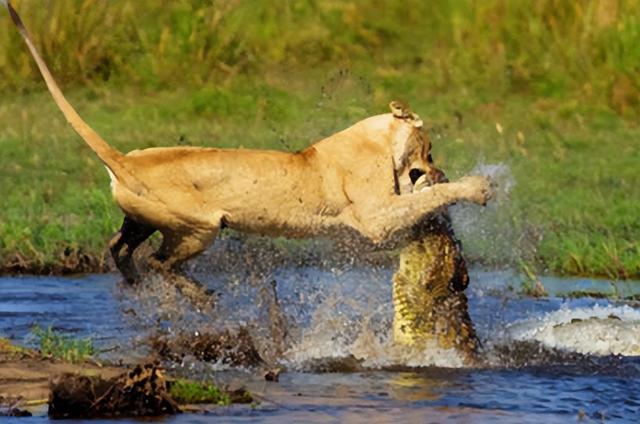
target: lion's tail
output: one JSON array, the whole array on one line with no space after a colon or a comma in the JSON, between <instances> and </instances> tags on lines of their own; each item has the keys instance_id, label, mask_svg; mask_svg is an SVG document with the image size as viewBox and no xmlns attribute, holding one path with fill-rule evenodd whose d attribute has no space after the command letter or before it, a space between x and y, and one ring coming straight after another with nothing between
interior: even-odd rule
<instances>
[{"instance_id":1,"label":"lion's tail","mask_svg":"<svg viewBox=\"0 0 640 424\"><path fill-rule=\"evenodd\" d=\"M46 83L47 87L56 103L64 115L66 119L73 128L82 138L117 179L123 179L130 180L132 176L123 167L120 160L123 156L123 154L111 146L83 120L63 95L47 66L39 54L31 38L20 17L11 4L9 0L0 0L5 5L8 10L12 20L26 43Z\"/></svg>"}]
</instances>

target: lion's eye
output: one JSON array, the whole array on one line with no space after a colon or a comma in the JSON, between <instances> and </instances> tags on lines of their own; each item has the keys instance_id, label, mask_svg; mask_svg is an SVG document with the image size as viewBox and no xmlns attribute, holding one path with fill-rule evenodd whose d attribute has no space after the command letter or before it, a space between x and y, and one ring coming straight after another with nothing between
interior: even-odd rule
<instances>
[{"instance_id":1,"label":"lion's eye","mask_svg":"<svg viewBox=\"0 0 640 424\"><path fill-rule=\"evenodd\" d=\"M433 159L431 154L429 153L427 157L428 164L429 163L433 163Z\"/></svg>"}]
</instances>

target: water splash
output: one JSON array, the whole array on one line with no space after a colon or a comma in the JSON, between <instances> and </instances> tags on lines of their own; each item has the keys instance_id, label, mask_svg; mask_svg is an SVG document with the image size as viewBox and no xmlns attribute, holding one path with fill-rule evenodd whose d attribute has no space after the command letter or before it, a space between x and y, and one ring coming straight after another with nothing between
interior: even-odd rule
<instances>
[{"instance_id":1,"label":"water splash","mask_svg":"<svg viewBox=\"0 0 640 424\"><path fill-rule=\"evenodd\" d=\"M344 363L353 370L368 369L380 369L398 367L420 367L433 366L455 368L464 367L464 357L453 349L442 349L433 341L410 347L394 344L392 335L390 304L383 304L378 307L367 310L360 305L349 302L353 308L359 312L357 317L335 312L343 301L339 296L333 295L328 298L324 304L319 306L308 327L302 332L302 336L285 354L283 362L288 368L299 370L314 370L325 368L329 362L336 368L341 368Z\"/></svg>"},{"instance_id":2,"label":"water splash","mask_svg":"<svg viewBox=\"0 0 640 424\"><path fill-rule=\"evenodd\" d=\"M482 175L490 178L494 186L495 197L485 207L464 203L456 204L449 209L456 235L463 243L465 256L473 262L478 262L503 267L514 267L520 259L532 257L536 247L535 231L528 231L526 235L514 223L514 211L511 205L510 195L516 184L515 179L508 164L498 164L478 164L468 174L473 175Z\"/></svg>"},{"instance_id":3,"label":"water splash","mask_svg":"<svg viewBox=\"0 0 640 424\"><path fill-rule=\"evenodd\" d=\"M328 263L323 266L300 266L297 260L293 264L265 258L265 250L260 249L256 261L274 265L253 273L245 265L252 262L250 250L238 249L236 253L242 260L235 260L223 245L219 251L210 253L207 260L217 256L218 271L207 273L195 266L197 276L219 295L214 309L209 312L198 310L168 282L157 276L149 276L139 288L125 290L123 307L135 310L133 317L141 335L138 341L143 342L145 332L177 337L186 333L202 334L245 329L249 334L257 351L268 366L283 366L288 369L310 371L380 369L399 367L436 367L458 368L464 366L463 358L455 351L438 348L434 343L411 347L395 345L392 340L392 267L354 266L345 261L340 265ZM510 279L500 273L472 273L472 314L482 332L487 366L510 366L527 363L550 364L574 360L572 353L591 355L639 355L640 347L636 335L640 333L640 311L628 306L615 306L603 300L601 305L565 303L560 299L534 300L521 299L512 292L504 292L512 297L505 302L496 297L500 290L492 289L496 279ZM500 353L505 345L513 356L517 350L524 360L519 362ZM221 362L212 366L222 369L230 368ZM187 360L182 366L194 368ZM486 327L495 318L500 322ZM473 311L480 307L481 315Z\"/></svg>"},{"instance_id":4,"label":"water splash","mask_svg":"<svg viewBox=\"0 0 640 424\"><path fill-rule=\"evenodd\" d=\"M188 271L218 294L217 303L212 311L199 310L170 283L159 276L149 276L138 289L126 288L122 308L131 310L141 334L157 332L170 336L185 333L199 334L246 329L264 361L270 365L279 364L291 369L310 370L350 369L436 366L454 368L463 367L463 359L455 351L442 349L432 343L410 348L393 344L391 326L393 313L391 276L395 265L388 262L377 266L363 261L364 253L356 250L338 251L327 243L299 244L280 244L253 237L242 239L230 237L218 241L211 250L189 266ZM510 366L511 362L502 356L497 363L491 359L493 349L500 344L519 347L524 356L540 348L592 355L638 355L640 349L632 334L640 332L640 319L634 309L610 306L579 308L574 306L549 313L561 305L557 300L552 309L543 301L518 299L512 292L513 298L506 303L497 298L481 315L472 313L480 329L492 327L482 335L489 366ZM460 205L453 212L456 229L468 248L476 237L491 242L489 248L498 255L517 259L522 251L513 248L517 237L514 227L498 221L508 204L508 196L515 184L508 166L500 165L480 165L473 172L492 176L498 183L497 199L485 209ZM496 280L511 285L510 277L493 273L484 278L472 272L471 290L477 306L484 288L487 293L484 297L493 299L500 290L493 286ZM545 351L538 355L541 363L565 360L566 356L555 356ZM520 313L521 306L531 302L532 319ZM503 322L501 328L492 328L494 319Z\"/></svg>"},{"instance_id":5,"label":"water splash","mask_svg":"<svg viewBox=\"0 0 640 424\"><path fill-rule=\"evenodd\" d=\"M226 272L209 275L206 281L220 295L213 310L209 312L198 310L163 277L151 274L136 288L126 288L122 297L123 309L129 310L142 340L149 336L182 337L186 331L194 335L237 330L241 328L249 332L260 355L267 364L284 366L290 369L312 370L325 367L328 360L340 368L349 363L359 369L401 366L418 367L428 366L463 367L463 358L453 350L439 349L435 343L409 348L392 343L392 325L393 309L391 291L391 269L384 267L362 267L338 266L321 269L310 267L286 266L263 273L260 278L246 280L246 268L239 269L237 273L227 268ZM227 369L224 363L217 363L216 369ZM184 367L194 367L185 362Z\"/></svg>"},{"instance_id":6,"label":"water splash","mask_svg":"<svg viewBox=\"0 0 640 424\"><path fill-rule=\"evenodd\" d=\"M573 309L565 308L548 313L541 317L522 321L511 324L506 328L506 334L509 339L519 341L536 341L549 348L557 349L589 355L613 355L640 356L640 340L638 336L640 332L640 311L634 309L627 305L620 306L596 305L594 307Z\"/></svg>"}]
</instances>

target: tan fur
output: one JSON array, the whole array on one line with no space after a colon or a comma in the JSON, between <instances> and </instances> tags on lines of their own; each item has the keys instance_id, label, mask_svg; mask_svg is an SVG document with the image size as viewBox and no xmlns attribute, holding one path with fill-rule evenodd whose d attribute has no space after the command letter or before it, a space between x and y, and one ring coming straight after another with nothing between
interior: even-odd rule
<instances>
[{"instance_id":1,"label":"tan fur","mask_svg":"<svg viewBox=\"0 0 640 424\"><path fill-rule=\"evenodd\" d=\"M395 119L389 114L367 119L346 130L313 145L301 153L287 153L271 151L229 150L198 148L164 148L135 151L125 156L121 163L149 190L137 192L116 180L113 195L124 212L138 222L144 222L158 229L165 235L191 238L194 233L201 234L210 242L219 228L222 218L229 227L243 231L277 236L306 237L346 230L354 230L375 243L380 243L398 231L409 227L425 215L447 204L460 200L469 200L484 204L488 191L485 180L479 178L433 187L427 192L399 196L394 191L394 170L392 162L394 144L405 143L404 127L410 124ZM431 169L427 160L417 157L410 168ZM407 178L401 173L400 180Z\"/></svg>"},{"instance_id":2,"label":"tan fur","mask_svg":"<svg viewBox=\"0 0 640 424\"><path fill-rule=\"evenodd\" d=\"M392 113L375 116L364 120L345 130L316 143L300 153L187 147L153 148L122 155L101 139L79 116L63 96L37 52L15 10L8 4L11 16L25 39L54 99L73 127L98 155L113 176L113 197L128 218L120 233L110 242L117 265L128 278L135 274L130 257L139 242L156 229L163 234L163 244L156 256L165 267L173 267L210 246L223 224L241 231L277 236L301 237L357 235L377 245L399 238L421 219L447 205L462 200L484 204L490 196L489 181L481 177L467 177L457 182L435 185L423 191L400 195L400 188L413 185L408 172L415 168L437 179L438 172L430 162L430 144L423 133L420 120L415 114L400 112L396 103L392 103Z\"/></svg>"}]
</instances>

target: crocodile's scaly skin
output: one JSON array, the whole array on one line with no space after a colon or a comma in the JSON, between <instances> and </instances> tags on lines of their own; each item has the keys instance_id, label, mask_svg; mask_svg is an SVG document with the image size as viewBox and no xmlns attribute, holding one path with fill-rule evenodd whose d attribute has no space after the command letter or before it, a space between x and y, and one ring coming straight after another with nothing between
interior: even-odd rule
<instances>
[{"instance_id":1,"label":"crocodile's scaly skin","mask_svg":"<svg viewBox=\"0 0 640 424\"><path fill-rule=\"evenodd\" d=\"M469 280L466 265L461 252L461 247L453 232L448 215L443 214L421 224L416 230L413 241L401 251L399 268L393 278L394 316L393 334L395 343L407 345L416 345L429 341L436 341L439 346L446 349L455 347L469 362L474 360L478 349L479 343L467 309L467 298L463 291L467 287Z\"/></svg>"}]
</instances>

